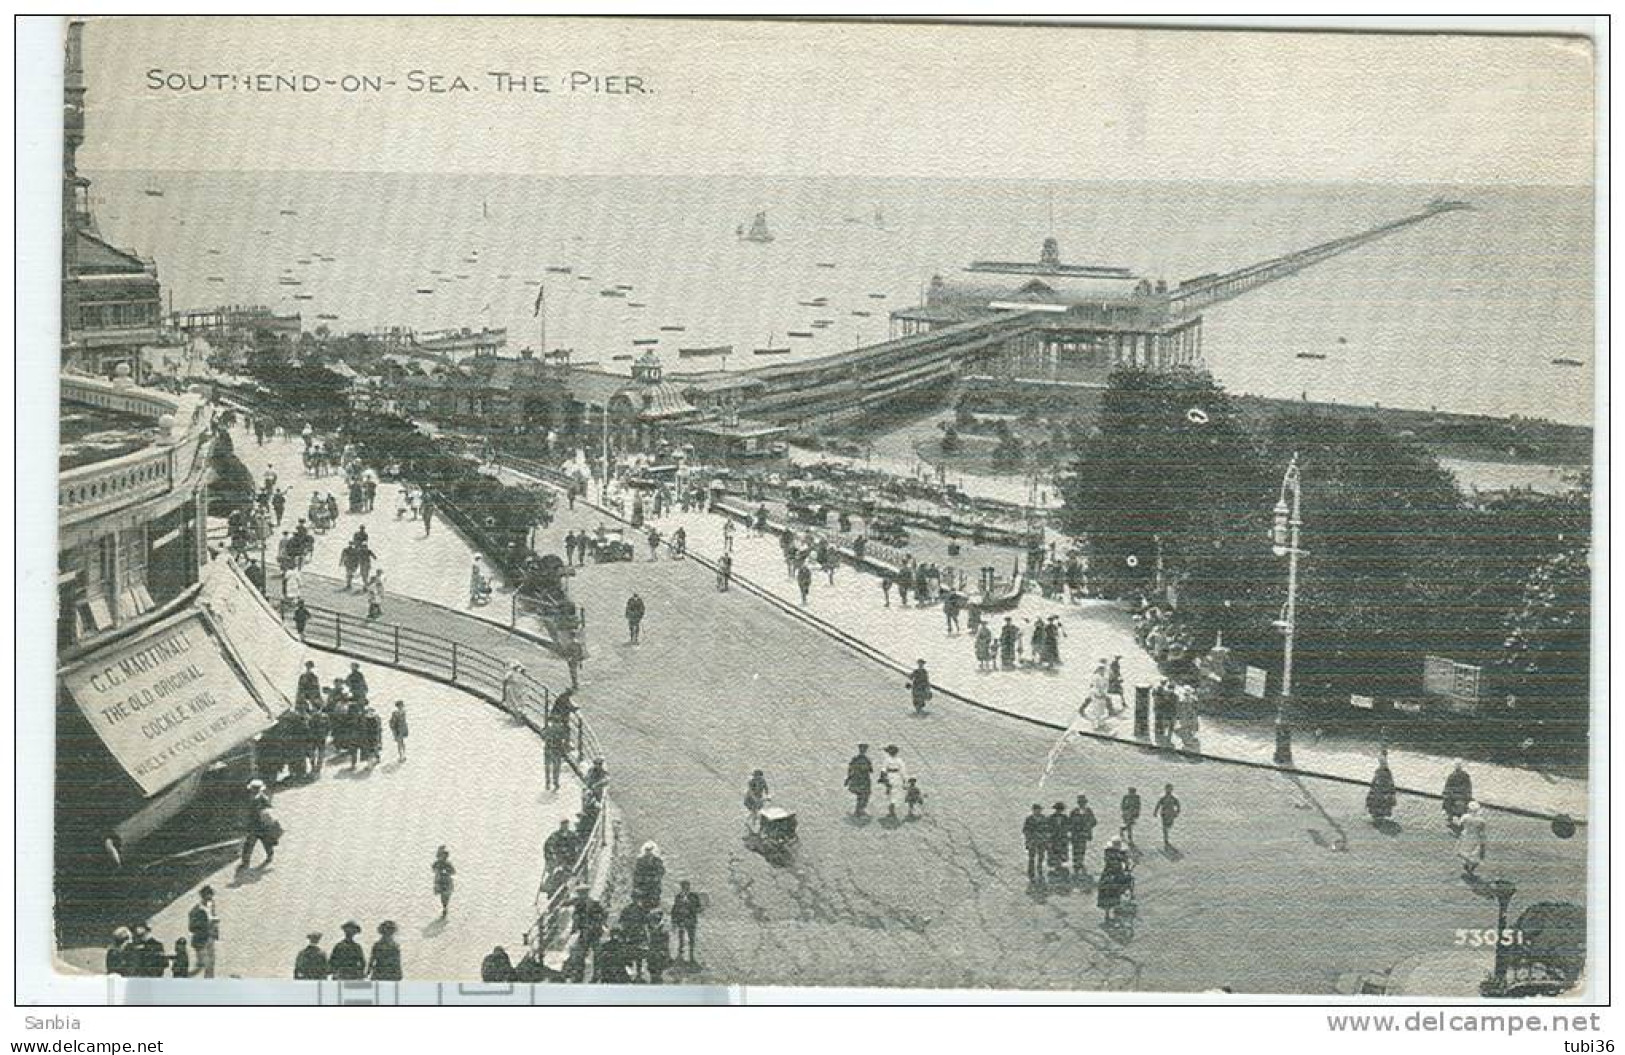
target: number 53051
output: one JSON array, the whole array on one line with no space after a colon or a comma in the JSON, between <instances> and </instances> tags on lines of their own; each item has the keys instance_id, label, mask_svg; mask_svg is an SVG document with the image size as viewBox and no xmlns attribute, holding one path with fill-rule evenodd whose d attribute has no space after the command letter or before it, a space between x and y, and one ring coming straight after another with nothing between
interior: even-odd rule
<instances>
[{"instance_id":1,"label":"number 53051","mask_svg":"<svg viewBox=\"0 0 1625 1055\"><path fill-rule=\"evenodd\" d=\"M1500 945L1507 946L1524 944L1522 931L1511 927L1500 931L1493 929L1458 929L1454 932L1456 946L1480 947Z\"/></svg>"}]
</instances>

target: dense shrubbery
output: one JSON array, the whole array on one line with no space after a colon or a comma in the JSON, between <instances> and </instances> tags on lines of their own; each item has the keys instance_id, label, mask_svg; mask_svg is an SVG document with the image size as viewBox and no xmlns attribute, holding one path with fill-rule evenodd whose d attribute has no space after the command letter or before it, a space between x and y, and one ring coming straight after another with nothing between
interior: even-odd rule
<instances>
[{"instance_id":1,"label":"dense shrubbery","mask_svg":"<svg viewBox=\"0 0 1625 1055\"><path fill-rule=\"evenodd\" d=\"M1248 662L1277 667L1282 638L1274 625L1284 600L1285 564L1270 554L1268 534L1283 470L1295 452L1302 467L1304 519L1296 663L1299 694L1414 695L1425 655L1436 654L1487 667L1486 697L1517 693L1527 712L1558 721L1585 714L1588 682L1590 487L1566 496L1516 495L1473 506L1427 449L1372 420L1307 413L1281 415L1261 434L1247 429L1229 396L1204 373L1125 370L1113 374L1096 429L1074 437L1074 462L1063 483L1068 532L1090 539L1092 578L1113 594L1149 589L1160 549L1167 581L1175 585L1180 617L1205 649L1218 631Z\"/></svg>"}]
</instances>

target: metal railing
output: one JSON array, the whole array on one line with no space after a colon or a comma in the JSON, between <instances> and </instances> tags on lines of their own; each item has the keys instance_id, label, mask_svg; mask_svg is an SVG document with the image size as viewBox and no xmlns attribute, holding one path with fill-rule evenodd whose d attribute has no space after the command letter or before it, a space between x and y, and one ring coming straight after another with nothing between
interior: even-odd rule
<instances>
[{"instance_id":1,"label":"metal railing","mask_svg":"<svg viewBox=\"0 0 1625 1055\"><path fill-rule=\"evenodd\" d=\"M306 604L307 619L302 637L305 644L440 681L497 705L523 721L539 735L544 733L553 696L549 688L526 673L513 671L509 663L482 650L426 632ZM549 874L538 881L536 900L537 921L531 932L538 957L568 934L568 902L572 888L596 875L609 839L607 811L600 806L593 827L566 879L548 893ZM601 756L600 744L579 712L571 715L570 749L564 758L579 777L584 778L582 762ZM285 623L293 625L293 605L284 598L279 607Z\"/></svg>"}]
</instances>

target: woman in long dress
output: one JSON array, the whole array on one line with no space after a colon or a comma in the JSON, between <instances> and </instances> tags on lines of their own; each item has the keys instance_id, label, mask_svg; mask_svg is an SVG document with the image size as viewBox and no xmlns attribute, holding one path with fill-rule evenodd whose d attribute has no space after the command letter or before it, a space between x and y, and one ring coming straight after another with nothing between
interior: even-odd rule
<instances>
[{"instance_id":1,"label":"woman in long dress","mask_svg":"<svg viewBox=\"0 0 1625 1055\"><path fill-rule=\"evenodd\" d=\"M1387 753L1385 749L1380 752L1377 767L1373 776L1366 799L1366 805L1368 812L1374 821L1385 821L1392 817L1396 801L1396 790L1394 780L1389 766Z\"/></svg>"},{"instance_id":2,"label":"woman in long dress","mask_svg":"<svg viewBox=\"0 0 1625 1055\"><path fill-rule=\"evenodd\" d=\"M898 818L898 808L905 800L907 777L906 769L901 759L897 745L888 745L884 751L884 756L879 767L878 780L887 790L888 817L894 820Z\"/></svg>"},{"instance_id":3,"label":"woman in long dress","mask_svg":"<svg viewBox=\"0 0 1625 1055\"><path fill-rule=\"evenodd\" d=\"M1470 801L1467 806L1467 811L1460 821L1460 830L1457 841L1457 853L1462 862L1464 873L1469 879L1475 876L1476 870L1484 861L1486 850L1486 828L1481 805L1476 801Z\"/></svg>"}]
</instances>

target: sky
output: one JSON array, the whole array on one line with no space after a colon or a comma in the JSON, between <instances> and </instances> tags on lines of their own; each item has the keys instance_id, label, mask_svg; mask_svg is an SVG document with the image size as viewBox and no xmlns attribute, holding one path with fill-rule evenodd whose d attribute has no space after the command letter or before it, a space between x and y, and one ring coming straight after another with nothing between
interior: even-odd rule
<instances>
[{"instance_id":1,"label":"sky","mask_svg":"<svg viewBox=\"0 0 1625 1055\"><path fill-rule=\"evenodd\" d=\"M1593 57L1589 43L1574 38L627 19L191 19L94 18L84 32L90 130L81 169L472 172L547 175L813 176L1573 184L1593 182ZM278 75L322 83L313 91L260 91ZM518 75L530 91L503 90L493 72ZM371 78L375 90L344 92L344 77Z\"/></svg>"}]
</instances>

